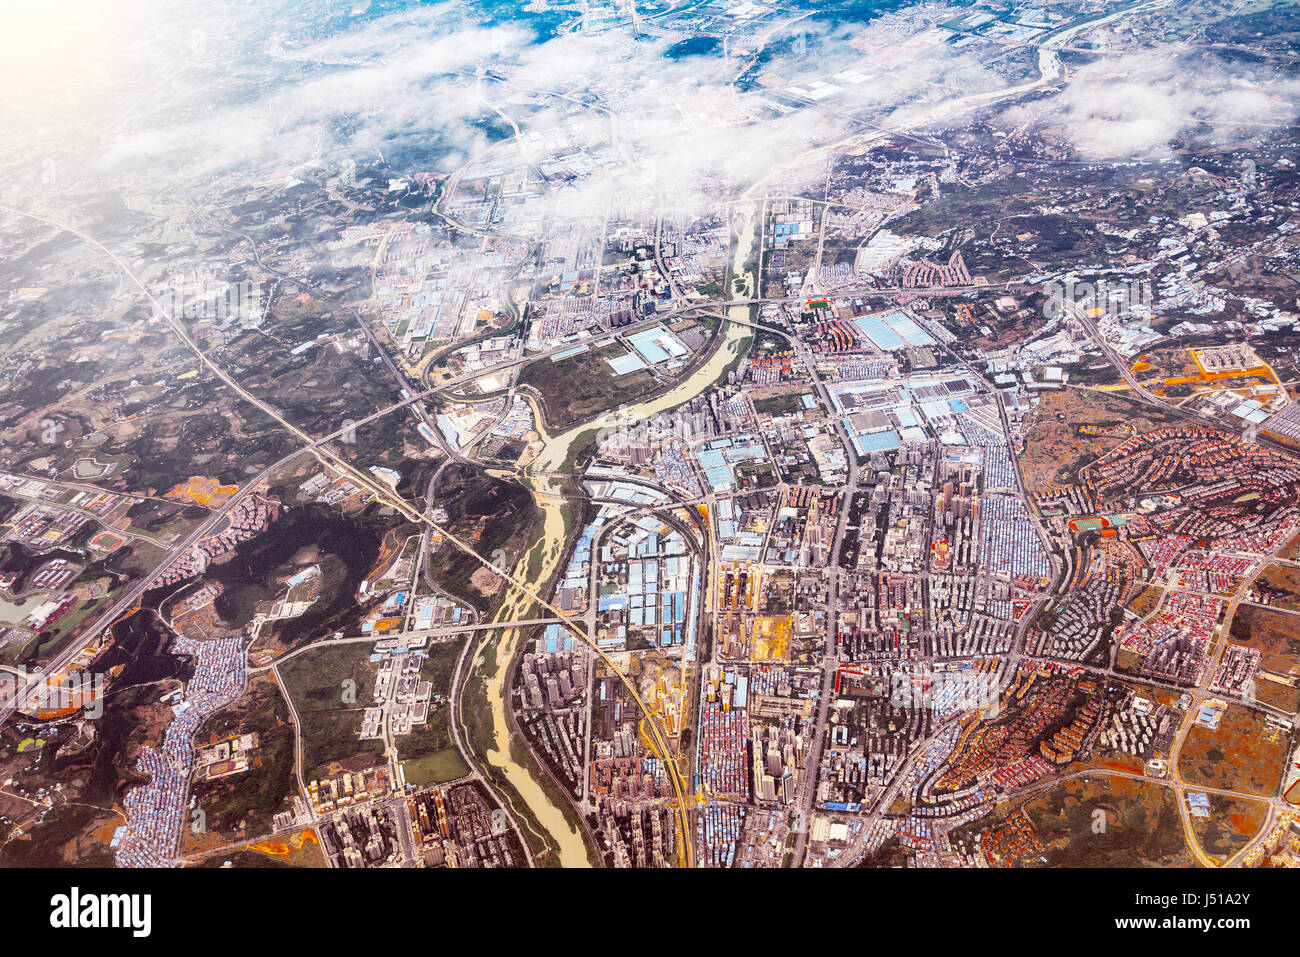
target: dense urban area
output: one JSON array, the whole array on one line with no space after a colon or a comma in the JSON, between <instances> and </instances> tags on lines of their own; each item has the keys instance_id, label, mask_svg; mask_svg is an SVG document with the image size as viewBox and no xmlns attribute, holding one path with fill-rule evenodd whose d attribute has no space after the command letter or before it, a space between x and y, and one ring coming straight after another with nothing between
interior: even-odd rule
<instances>
[{"instance_id":1,"label":"dense urban area","mask_svg":"<svg viewBox=\"0 0 1300 957\"><path fill-rule=\"evenodd\" d=\"M1292 867L1300 861L1300 5L1262 0L795 0L540 0L470 4L252 2L221 11L143 0L151 40L103 7L66 33L32 9L12 26L24 74L3 93L10 134L0 159L0 866L428 868ZM71 73L56 111L29 90L84 47L106 50L100 68Z\"/></svg>"}]
</instances>

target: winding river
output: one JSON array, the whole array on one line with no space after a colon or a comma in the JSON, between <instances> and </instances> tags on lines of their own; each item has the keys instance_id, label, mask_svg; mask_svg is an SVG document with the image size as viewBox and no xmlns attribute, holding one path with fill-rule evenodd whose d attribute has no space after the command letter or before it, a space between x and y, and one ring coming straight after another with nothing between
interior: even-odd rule
<instances>
[{"instance_id":1,"label":"winding river","mask_svg":"<svg viewBox=\"0 0 1300 957\"><path fill-rule=\"evenodd\" d=\"M554 437L545 430L539 407L528 397L542 446L522 480L532 490L543 519L540 535L515 568L513 575L541 595L557 568L567 536L561 506L563 476L557 475L564 467L575 444L598 429L643 419L686 403L713 386L745 348L751 331L737 322L725 322L719 344L707 361L672 388L656 397L619 410L612 410ZM496 747L487 752L487 761L502 773L557 849L560 866L591 866L581 832L570 823L526 766L520 765L500 742L510 742L512 735L506 710L508 700L507 677L521 632L508 628L479 648L471 667L484 677ZM751 297L759 277L745 268L757 256L758 206L736 208L733 214L737 235L731 273ZM530 598L515 589L506 599L494 620L505 622L534 616ZM750 305L730 306L729 317L748 322ZM530 573L530 557L535 551L541 556ZM490 663L486 652L496 650Z\"/></svg>"}]
</instances>

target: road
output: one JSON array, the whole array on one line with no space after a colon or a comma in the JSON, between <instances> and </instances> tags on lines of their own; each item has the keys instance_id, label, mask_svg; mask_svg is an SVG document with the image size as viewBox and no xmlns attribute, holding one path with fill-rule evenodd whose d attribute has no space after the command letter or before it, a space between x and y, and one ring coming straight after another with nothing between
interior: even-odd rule
<instances>
[{"instance_id":1,"label":"road","mask_svg":"<svg viewBox=\"0 0 1300 957\"><path fill-rule=\"evenodd\" d=\"M313 438L282 416L273 406L249 392L202 349L177 318L168 314L125 262L89 235L69 225L1 205L0 209L64 230L102 251L143 294L181 343L196 355L206 371L241 398L265 414L298 441L302 446L258 474L218 509L176 543L153 573L129 586L110 606L81 631L81 636L97 635L137 602L157 577L219 527L230 510L256 491L274 473L302 455L313 455L325 469L344 475L420 527L425 548L431 531L439 533L450 546L465 552L552 615L515 622L476 624L456 629L427 629L419 635L431 638L477 630L551 623L558 623L592 646L633 695L643 714L653 749L668 765L680 812L688 866L693 836L687 816L687 793L675 763L668 760L669 752L659 726L629 677L594 645L594 610L590 610L582 628L532 591L531 587L477 554L469 544L458 539L430 518L426 508L433 500L431 483L425 510L420 510L330 449L330 445L354 429L407 407L433 434L449 461L478 465L465 454L470 450L453 448L430 419L422 401L488 375L516 370L531 362L542 361L572 346L571 342L527 355L518 354L504 363L449 378L434 387L415 392L409 379L357 309L348 305L367 340L376 351L398 384L412 394L322 438ZM831 685L837 661L835 653L842 572L839 567L853 494L859 485L857 459L841 424L836 433L844 443L850 465L831 550L830 565L827 573L826 646L821 662L823 693L819 702L810 753L820 761L831 695ZM1012 88L965 96L945 103L900 129L929 124L958 112L1039 89L1059 78L1061 66L1055 50L1062 49L1084 29L1142 10L1163 6L1170 0L1154 0L1053 32L1039 45L1038 79ZM709 303L681 305L620 330L620 335L657 325L667 320L701 310L747 307L766 302L789 303L801 301L803 296L759 298L757 275L754 296ZM1082 322L1132 390L1145 401L1209 425L1214 423L1164 403L1144 389L1105 341L1089 317L1079 315ZM930 295L970 292L972 287L939 287L923 290L873 286L864 286L833 290L833 297L893 297L903 293ZM793 342L808 367L810 378L821 400L829 405L828 391L818 377L810 350L803 342L781 330L723 315L724 319L754 328L780 332ZM262 261L256 242L249 235L226 229L251 243L258 264L270 274L309 290L321 298L338 302L340 298L313 284L284 275ZM656 220L655 256L676 302L681 294L662 257L663 216ZM1026 629L1048 596L1040 596L1018 625L1015 649L1010 660L1012 668L1020 653ZM816 773L802 776L798 807L809 812L815 804ZM74 640L46 664L46 674L60 671L81 648ZM295 729L295 770L303 793L302 749L298 717L290 700ZM279 681L278 666L298 654L330 642L321 642L296 650L275 662L252 671L271 671ZM800 832L795 848L794 863L800 864L806 849L806 835ZM705 530L711 552L706 556L701 548L699 555L703 568L713 570L712 537ZM1035 510L1031 509L1039 536L1047 543L1046 531ZM999 409L1005 431L1010 435L1005 409L998 395ZM1058 561L1050 550L1053 582L1059 577ZM21 700L41 678L36 674L16 700ZM702 629L706 605L703 594L697 605ZM1242 599L1239 592L1229 608L1228 621ZM900 132L890 130L869 134L872 139ZM345 642L374 641L376 637L341 639ZM0 712L0 721L13 713L12 705ZM1020 495L1025 496L1024 482L1017 468ZM715 500L710 495L701 501L712 509ZM709 576L703 575L703 587L709 595ZM1219 644L1213 657L1216 662L1223 647ZM815 151L827 150L839 144L830 144ZM890 788L897 788L902 771ZM996 284L1014 288L1018 283ZM861 143L861 133L852 138ZM410 857L408 845L403 850Z\"/></svg>"},{"instance_id":2,"label":"road","mask_svg":"<svg viewBox=\"0 0 1300 957\"><path fill-rule=\"evenodd\" d=\"M277 668L272 667L271 672L279 690L288 708L294 733L294 755L293 766L300 796L308 811L312 827L315 828L320 821L306 784L303 766L304 750L302 735L302 722L293 700ZM329 864L329 855L325 854L327 865Z\"/></svg>"},{"instance_id":3,"label":"road","mask_svg":"<svg viewBox=\"0 0 1300 957\"><path fill-rule=\"evenodd\" d=\"M838 630L843 548L854 496L858 490L859 470L856 451L843 420L836 420L835 432L843 447L848 469L827 568L826 582L827 598L825 613L825 646L821 663L820 693L811 737L806 751L808 763L801 778L796 799L796 822L802 825L797 828L791 863L794 868L801 867L805 858L816 796L833 692L834 678L838 665ZM806 343L794 336L787 336L794 343L823 408L834 409L829 392L817 371L815 358Z\"/></svg>"},{"instance_id":4,"label":"road","mask_svg":"<svg viewBox=\"0 0 1300 957\"><path fill-rule=\"evenodd\" d=\"M461 550L503 581L557 618L581 640L590 644L587 634L529 586L477 553L470 545L428 517L386 485L324 448L328 440L314 439L282 416L273 406L250 393L200 348L181 322L164 307L122 259L84 231L67 224L0 204L1 209L70 233L105 254L152 305L157 315L212 374L243 400L255 406L302 444L301 448L258 475L259 480L305 451L315 456L325 467L343 474L416 525L437 531L450 546ZM677 799L685 846L686 867L693 863L693 845L690 834L686 788L676 764L668 759L669 752L658 723L627 674L595 644L591 645L613 674L626 686L646 721L657 756L665 763ZM81 635L93 635L109 625L146 590L150 582L181 554L215 528L233 504L257 488L256 480L240 489L223 508L191 532L153 576L138 581ZM24 681L22 690L0 712L0 722L12 714L18 701L24 701L42 678L37 673ZM70 646L46 666L54 674L77 654L84 642L70 642ZM388 408L395 409L418 399L415 395ZM332 437L344 435L354 424L341 427Z\"/></svg>"},{"instance_id":5,"label":"road","mask_svg":"<svg viewBox=\"0 0 1300 957\"><path fill-rule=\"evenodd\" d=\"M487 623L447 626L437 628L407 631L399 634L404 638L431 638L436 641L447 641L474 631L495 630L504 627L522 627L562 622L561 618L547 617L504 623ZM338 638L327 638L300 647L265 665L249 668L248 673L253 674L271 670L302 654L325 647L348 644L369 643L399 637L398 633L387 633Z\"/></svg>"}]
</instances>

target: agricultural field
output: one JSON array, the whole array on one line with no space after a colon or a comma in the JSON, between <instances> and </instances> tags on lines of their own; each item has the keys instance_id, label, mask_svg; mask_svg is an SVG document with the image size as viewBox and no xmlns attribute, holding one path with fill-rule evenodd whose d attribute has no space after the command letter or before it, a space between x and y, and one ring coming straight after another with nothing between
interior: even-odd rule
<instances>
[{"instance_id":1,"label":"agricultural field","mask_svg":"<svg viewBox=\"0 0 1300 957\"><path fill-rule=\"evenodd\" d=\"M435 643L429 647L429 656L421 668L420 678L431 683L432 699L427 722L416 726L407 734L396 739L399 755L403 762L403 769L407 782L420 787L427 783L443 783L465 776L470 770L453 743L450 724L454 716L449 696L456 666L463 647L463 641Z\"/></svg>"},{"instance_id":2,"label":"agricultural field","mask_svg":"<svg viewBox=\"0 0 1300 957\"><path fill-rule=\"evenodd\" d=\"M1044 394L1040 406L1026 419L1025 450L1019 458L1028 490L1033 493L1052 483L1072 482L1079 468L1120 444L1129 437L1168 424L1164 416L1119 395L1070 388ZM1079 431L1081 426L1089 426L1099 431L1108 430L1108 434L1086 434Z\"/></svg>"},{"instance_id":3,"label":"agricultural field","mask_svg":"<svg viewBox=\"0 0 1300 957\"><path fill-rule=\"evenodd\" d=\"M529 539L539 511L532 498L518 482L499 479L484 472L451 466L443 474L438 485L439 501L448 513L448 527L452 534L469 545L487 561L502 560L506 568L513 568L520 552ZM503 592L502 580L474 558L449 544L439 542L436 535L427 567L437 585L482 613L491 610Z\"/></svg>"},{"instance_id":4,"label":"agricultural field","mask_svg":"<svg viewBox=\"0 0 1300 957\"><path fill-rule=\"evenodd\" d=\"M1221 864L1228 860L1257 834L1267 820L1269 805L1262 801L1253 801L1214 794L1209 794L1209 817L1191 815L1193 833L1199 846L1206 855Z\"/></svg>"},{"instance_id":5,"label":"agricultural field","mask_svg":"<svg viewBox=\"0 0 1300 957\"><path fill-rule=\"evenodd\" d=\"M1033 824L1043 850L1041 858L1023 862L1028 866L1123 867L1170 867L1189 866L1194 862L1186 846L1173 790L1165 786L1118 777L1089 777L1060 783L1042 795L1024 803L1023 810Z\"/></svg>"},{"instance_id":6,"label":"agricultural field","mask_svg":"<svg viewBox=\"0 0 1300 957\"><path fill-rule=\"evenodd\" d=\"M1291 561L1300 561L1300 535L1296 535L1284 548L1279 555L1280 558Z\"/></svg>"},{"instance_id":7,"label":"agricultural field","mask_svg":"<svg viewBox=\"0 0 1300 957\"><path fill-rule=\"evenodd\" d=\"M229 866L235 868L324 868L326 864L315 831L303 830L277 839L264 841L229 851L220 851L202 858L192 866L208 868Z\"/></svg>"},{"instance_id":8,"label":"agricultural field","mask_svg":"<svg viewBox=\"0 0 1300 957\"><path fill-rule=\"evenodd\" d=\"M1261 714L1237 704L1231 704L1222 716L1218 728L1213 730L1196 724L1188 733L1178 757L1178 773L1187 784L1241 792L1270 798L1279 788L1286 759L1291 750L1287 733L1271 728Z\"/></svg>"},{"instance_id":9,"label":"agricultural field","mask_svg":"<svg viewBox=\"0 0 1300 957\"><path fill-rule=\"evenodd\" d=\"M613 343L554 362L550 358L540 359L525 367L519 377L519 384L533 388L541 398L546 428L553 433L558 433L593 418L603 411L644 395L656 388L657 382L651 371L643 369L615 376L607 360L628 352L621 344Z\"/></svg>"},{"instance_id":10,"label":"agricultural field","mask_svg":"<svg viewBox=\"0 0 1300 957\"><path fill-rule=\"evenodd\" d=\"M195 742L197 748L235 735L257 733L258 747L251 766L246 771L213 780L196 779L191 787L197 809L203 812L203 828L197 831L192 827L185 832L185 851L200 852L211 844L247 840L272 831L272 815L288 807L298 788L294 773L294 734L288 708L277 684L268 674L251 680L248 690L238 702L206 724Z\"/></svg>"},{"instance_id":11,"label":"agricultural field","mask_svg":"<svg viewBox=\"0 0 1300 957\"><path fill-rule=\"evenodd\" d=\"M1300 635L1296 629L1297 617L1282 610L1242 604L1238 607L1229 630L1229 640L1260 651L1261 657L1255 683L1257 696L1261 702L1295 713L1300 703L1300 660Z\"/></svg>"},{"instance_id":12,"label":"agricultural field","mask_svg":"<svg viewBox=\"0 0 1300 957\"><path fill-rule=\"evenodd\" d=\"M1265 567L1255 580L1255 586L1261 590L1266 590L1269 598L1269 604L1277 606L1281 608L1300 611L1300 567L1278 563L1274 563ZM1296 616L1295 626L1300 629L1300 616Z\"/></svg>"},{"instance_id":13,"label":"agricultural field","mask_svg":"<svg viewBox=\"0 0 1300 957\"><path fill-rule=\"evenodd\" d=\"M315 648L298 655L279 668L285 688L302 721L303 752L302 761L303 778L308 781L326 776L332 766L356 771L382 761L383 745L379 740L362 741L359 737L364 709L372 700L376 669L370 659L372 645L368 641Z\"/></svg>"}]
</instances>

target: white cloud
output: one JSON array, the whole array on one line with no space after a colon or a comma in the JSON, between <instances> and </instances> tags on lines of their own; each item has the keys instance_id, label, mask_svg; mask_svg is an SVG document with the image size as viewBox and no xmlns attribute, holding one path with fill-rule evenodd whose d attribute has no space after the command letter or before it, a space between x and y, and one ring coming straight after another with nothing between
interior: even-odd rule
<instances>
[{"instance_id":1,"label":"white cloud","mask_svg":"<svg viewBox=\"0 0 1300 957\"><path fill-rule=\"evenodd\" d=\"M1229 146L1245 143L1268 128L1288 124L1296 118L1300 83L1291 78L1269 75L1252 77L1253 69L1193 55L1154 51L1101 59L1072 71L1068 85L1060 94L1007 112L1003 124L1012 127L1028 121L1049 124L1063 130L1076 150L1087 159L1156 158L1169 155L1176 138L1193 131L1210 143Z\"/></svg>"}]
</instances>

